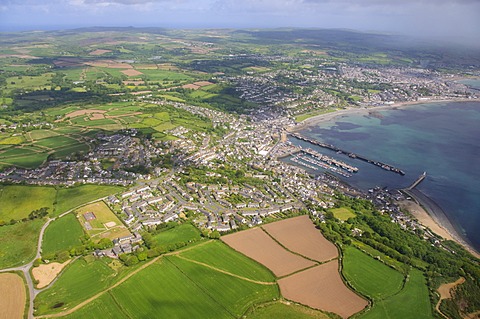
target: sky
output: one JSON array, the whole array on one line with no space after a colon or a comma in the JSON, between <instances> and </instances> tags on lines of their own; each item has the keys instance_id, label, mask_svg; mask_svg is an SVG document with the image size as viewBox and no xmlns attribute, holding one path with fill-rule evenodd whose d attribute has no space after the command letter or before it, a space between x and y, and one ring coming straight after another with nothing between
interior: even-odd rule
<instances>
[{"instance_id":1,"label":"sky","mask_svg":"<svg viewBox=\"0 0 480 319\"><path fill-rule=\"evenodd\" d=\"M88 26L123 26L181 28L265 28L288 27L328 28L341 28L422 36L453 37L480 42L480 0L0 0L0 31L43 29L63 29Z\"/></svg>"}]
</instances>

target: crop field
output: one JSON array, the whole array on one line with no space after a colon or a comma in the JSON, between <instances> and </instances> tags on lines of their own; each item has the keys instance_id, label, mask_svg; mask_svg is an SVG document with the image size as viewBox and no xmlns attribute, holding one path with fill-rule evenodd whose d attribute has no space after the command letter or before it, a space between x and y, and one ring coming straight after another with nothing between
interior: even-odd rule
<instances>
[{"instance_id":1,"label":"crop field","mask_svg":"<svg viewBox=\"0 0 480 319\"><path fill-rule=\"evenodd\" d=\"M305 215L291 218L265 225L262 228L264 229L282 245L291 251L319 262L324 262L332 259L338 257L338 251L334 244L324 238L320 231L316 229L314 225L307 215Z\"/></svg>"},{"instance_id":2,"label":"crop field","mask_svg":"<svg viewBox=\"0 0 480 319\"><path fill-rule=\"evenodd\" d=\"M267 284L255 283L225 274L218 271L172 256L167 259L174 264L180 271L211 296L214 300L225 308L237 318L241 316L251 306L255 303L269 301L279 297L279 292L276 284L271 283Z\"/></svg>"},{"instance_id":3,"label":"crop field","mask_svg":"<svg viewBox=\"0 0 480 319\"><path fill-rule=\"evenodd\" d=\"M51 137L58 136L59 134L52 130L47 130L44 129L40 130L35 130L28 132L28 134L31 138L33 140L38 140Z\"/></svg>"},{"instance_id":4,"label":"crop field","mask_svg":"<svg viewBox=\"0 0 480 319\"><path fill-rule=\"evenodd\" d=\"M310 307L335 313L344 318L349 317L365 308L369 303L346 287L342 280L338 271L338 261L334 260L294 274L279 280L278 283L283 296L287 299L306 305Z\"/></svg>"},{"instance_id":5,"label":"crop field","mask_svg":"<svg viewBox=\"0 0 480 319\"><path fill-rule=\"evenodd\" d=\"M405 285L401 292L384 300L377 302L375 306L360 317L362 318L371 319L422 319L433 318L428 291L423 273L419 270L412 268Z\"/></svg>"},{"instance_id":6,"label":"crop field","mask_svg":"<svg viewBox=\"0 0 480 319\"><path fill-rule=\"evenodd\" d=\"M275 302L271 303L257 307L249 311L243 318L254 319L265 319L269 318L282 319L330 319L331 317L326 314L316 310L297 304L291 303Z\"/></svg>"},{"instance_id":7,"label":"crop field","mask_svg":"<svg viewBox=\"0 0 480 319\"><path fill-rule=\"evenodd\" d=\"M48 155L45 150L40 149L36 147L25 146L20 148L10 148L6 149L0 153L0 163L9 164L6 166L11 166L13 165L25 168L33 168L37 167L43 163L47 159Z\"/></svg>"},{"instance_id":8,"label":"crop field","mask_svg":"<svg viewBox=\"0 0 480 319\"><path fill-rule=\"evenodd\" d=\"M26 140L20 135L16 135L18 136L10 136L6 138L0 140L0 144L5 145L17 145L22 143Z\"/></svg>"},{"instance_id":9,"label":"crop field","mask_svg":"<svg viewBox=\"0 0 480 319\"><path fill-rule=\"evenodd\" d=\"M148 80L154 82L163 81L167 82L174 81L190 81L194 78L186 74L179 72L175 72L171 71L161 70L143 69L142 72L146 76Z\"/></svg>"},{"instance_id":10,"label":"crop field","mask_svg":"<svg viewBox=\"0 0 480 319\"><path fill-rule=\"evenodd\" d=\"M2 247L0 251L0 269L12 267L30 262L35 256L39 233L44 221L38 219L32 221L17 223L13 225L5 226L0 227L0 242L2 243Z\"/></svg>"},{"instance_id":11,"label":"crop field","mask_svg":"<svg viewBox=\"0 0 480 319\"><path fill-rule=\"evenodd\" d=\"M263 266L251 259L235 251L224 243L217 241L213 241L208 243L187 251L180 253L180 257L196 261L210 265L214 267L252 280L256 280L266 282L274 282L275 278L273 274Z\"/></svg>"},{"instance_id":12,"label":"crop field","mask_svg":"<svg viewBox=\"0 0 480 319\"><path fill-rule=\"evenodd\" d=\"M0 220L9 221L12 219L19 220L26 217L34 210L45 207L49 208L49 213L53 213L53 204L55 200L56 190L51 187L32 186L12 185L7 185L3 186L0 186Z\"/></svg>"},{"instance_id":13,"label":"crop field","mask_svg":"<svg viewBox=\"0 0 480 319\"><path fill-rule=\"evenodd\" d=\"M402 289L404 276L402 274L379 261L374 259L361 251L353 247L347 247L344 249L343 268L343 273L345 277L355 289L364 295L374 299L375 300L384 299L395 294Z\"/></svg>"},{"instance_id":14,"label":"crop field","mask_svg":"<svg viewBox=\"0 0 480 319\"><path fill-rule=\"evenodd\" d=\"M118 305L117 301L113 299L113 295L109 292L104 294L97 299L89 303L75 312L69 315L62 317L63 318L73 319L76 318L80 319L89 318L115 319L130 319L131 317L127 316L123 311Z\"/></svg>"},{"instance_id":15,"label":"crop field","mask_svg":"<svg viewBox=\"0 0 480 319\"><path fill-rule=\"evenodd\" d=\"M78 144L78 141L75 140L71 138L64 136L55 136L53 137L45 138L39 141L35 142L35 145L41 146L53 149Z\"/></svg>"},{"instance_id":16,"label":"crop field","mask_svg":"<svg viewBox=\"0 0 480 319\"><path fill-rule=\"evenodd\" d=\"M255 228L221 237L221 239L231 247L262 264L272 271L277 277L281 277L311 266L315 265L315 263L292 253L286 250L259 228Z\"/></svg>"},{"instance_id":17,"label":"crop field","mask_svg":"<svg viewBox=\"0 0 480 319\"><path fill-rule=\"evenodd\" d=\"M26 301L26 292L24 282L20 276L16 274L10 273L2 273L0 276L0 295L2 296L0 299L0 318L18 319L25 318L23 317Z\"/></svg>"},{"instance_id":18,"label":"crop field","mask_svg":"<svg viewBox=\"0 0 480 319\"><path fill-rule=\"evenodd\" d=\"M48 289L38 294L34 302L36 311L35 315L58 312L70 308L86 299L103 290L122 278L127 273L136 269L132 267L128 268L125 267L115 270L108 265L110 259L105 258L103 259L95 259L89 263L84 259L79 259L70 264L67 268L54 284Z\"/></svg>"},{"instance_id":19,"label":"crop field","mask_svg":"<svg viewBox=\"0 0 480 319\"><path fill-rule=\"evenodd\" d=\"M115 186L93 185L82 185L77 187L69 188L62 188L58 190L57 199L57 204L55 207L55 215L58 215L71 209L86 203L105 197L109 195L117 193L123 190L123 187Z\"/></svg>"},{"instance_id":20,"label":"crop field","mask_svg":"<svg viewBox=\"0 0 480 319\"><path fill-rule=\"evenodd\" d=\"M153 237L159 245L166 246L178 243L187 243L193 240L199 240L201 239L199 230L194 226L188 223L183 224L168 230L163 231Z\"/></svg>"},{"instance_id":21,"label":"crop field","mask_svg":"<svg viewBox=\"0 0 480 319\"><path fill-rule=\"evenodd\" d=\"M6 79L6 91L18 89L43 90L45 88L50 90L51 79L54 74L52 73L46 73L39 76L25 76L11 77Z\"/></svg>"},{"instance_id":22,"label":"crop field","mask_svg":"<svg viewBox=\"0 0 480 319\"><path fill-rule=\"evenodd\" d=\"M68 250L82 243L80 239L84 234L83 230L80 224L73 214L67 214L61 218L51 222L45 231L42 244L42 254L53 254L57 252Z\"/></svg>"},{"instance_id":23,"label":"crop field","mask_svg":"<svg viewBox=\"0 0 480 319\"><path fill-rule=\"evenodd\" d=\"M82 224L86 232L94 239L108 238L113 240L114 238L130 235L130 232L103 201L99 201L79 208L76 210L79 220ZM94 214L95 218L88 221L83 214L89 213L89 212Z\"/></svg>"},{"instance_id":24,"label":"crop field","mask_svg":"<svg viewBox=\"0 0 480 319\"><path fill-rule=\"evenodd\" d=\"M334 208L330 210L333 213L334 217L340 220L346 221L347 220L350 218L352 218L356 217L356 215L351 208L345 207L342 207L338 208Z\"/></svg>"}]
</instances>

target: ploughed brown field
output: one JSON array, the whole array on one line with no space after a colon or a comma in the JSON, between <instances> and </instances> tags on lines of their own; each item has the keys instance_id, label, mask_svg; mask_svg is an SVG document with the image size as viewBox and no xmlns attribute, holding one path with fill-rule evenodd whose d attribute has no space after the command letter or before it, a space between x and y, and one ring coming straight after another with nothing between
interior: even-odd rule
<instances>
[{"instance_id":1,"label":"ploughed brown field","mask_svg":"<svg viewBox=\"0 0 480 319\"><path fill-rule=\"evenodd\" d=\"M25 288L24 283L21 277L15 274L11 273L4 273L0 275L0 318L8 318L10 319L23 318L24 311L26 302L26 292Z\"/></svg>"},{"instance_id":2,"label":"ploughed brown field","mask_svg":"<svg viewBox=\"0 0 480 319\"><path fill-rule=\"evenodd\" d=\"M296 217L265 225L262 227L282 245L289 250L311 259L321 262L325 262L338 257L338 251L334 244L328 241L314 225L307 215L305 215Z\"/></svg>"},{"instance_id":3,"label":"ploughed brown field","mask_svg":"<svg viewBox=\"0 0 480 319\"><path fill-rule=\"evenodd\" d=\"M126 75L129 76L135 76L142 75L143 73L134 69L128 69L126 70L122 70L121 72Z\"/></svg>"},{"instance_id":4,"label":"ploughed brown field","mask_svg":"<svg viewBox=\"0 0 480 319\"><path fill-rule=\"evenodd\" d=\"M344 318L349 317L365 308L368 302L349 289L341 279L338 266L338 250L331 242L327 241L307 216L300 216L265 225L261 228L255 228L221 237L223 241L236 250L244 254L269 268L277 277L281 277L278 281L283 298L314 308L335 313Z\"/></svg>"},{"instance_id":5,"label":"ploughed brown field","mask_svg":"<svg viewBox=\"0 0 480 319\"><path fill-rule=\"evenodd\" d=\"M334 260L278 280L282 295L287 299L318 309L324 310L335 313L344 318L347 318L360 311L368 305L367 301L363 299L346 287L340 276L338 269L338 260Z\"/></svg>"},{"instance_id":6,"label":"ploughed brown field","mask_svg":"<svg viewBox=\"0 0 480 319\"><path fill-rule=\"evenodd\" d=\"M223 241L236 250L264 265L272 271L277 277L281 277L311 266L315 265L315 263L300 256L294 254L286 250L276 242L261 229L259 228L255 228L244 231L221 237Z\"/></svg>"}]
</instances>

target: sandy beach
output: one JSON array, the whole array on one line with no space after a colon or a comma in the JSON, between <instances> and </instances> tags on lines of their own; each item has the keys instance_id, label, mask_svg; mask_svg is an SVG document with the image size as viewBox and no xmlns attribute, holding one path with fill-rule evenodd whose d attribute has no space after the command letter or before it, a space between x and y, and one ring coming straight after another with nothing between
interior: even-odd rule
<instances>
[{"instance_id":1,"label":"sandy beach","mask_svg":"<svg viewBox=\"0 0 480 319\"><path fill-rule=\"evenodd\" d=\"M411 213L415 216L421 224L430 229L435 233L447 240L453 240L462 246L474 256L480 259L480 253L463 239L458 233L441 209L433 201L428 198L424 199L420 196L414 196L417 194L409 194L414 198L416 202L412 201L405 201L401 203ZM450 100L428 100L404 102L395 103L388 105L365 107L351 107L332 112L317 115L304 120L293 127L288 128L288 132L295 132L317 124L334 120L343 116L355 114L362 115L367 115L377 111L400 109L404 107L411 107L418 104L426 104L452 102L468 102L479 101L475 99L454 99Z\"/></svg>"},{"instance_id":2,"label":"sandy beach","mask_svg":"<svg viewBox=\"0 0 480 319\"><path fill-rule=\"evenodd\" d=\"M343 116L355 114L364 115L377 111L392 110L399 109L405 107L409 107L420 104L446 103L447 102L470 102L479 101L476 99L453 99L449 100L445 99L433 100L412 101L404 102L397 102L392 104L379 106L359 107L349 107L331 112L317 115L306 119L298 123L294 126L288 128L287 131L291 132L295 132L316 124L330 121L337 118L341 118Z\"/></svg>"}]
</instances>

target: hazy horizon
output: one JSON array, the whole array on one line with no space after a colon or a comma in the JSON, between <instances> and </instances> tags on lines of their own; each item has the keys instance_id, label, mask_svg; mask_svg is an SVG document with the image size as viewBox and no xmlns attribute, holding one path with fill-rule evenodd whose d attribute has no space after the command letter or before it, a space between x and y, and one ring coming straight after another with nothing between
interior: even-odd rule
<instances>
[{"instance_id":1,"label":"hazy horizon","mask_svg":"<svg viewBox=\"0 0 480 319\"><path fill-rule=\"evenodd\" d=\"M94 26L115 26L154 27L195 29L204 28L276 28L280 27L349 29L370 32L376 32L411 35L418 37L433 37L465 42L477 40L480 34L480 2L473 0L428 0L418 1L408 0L400 2L375 0L278 0L246 0L242 1L232 0L94 0L4 0L0 5L0 31L13 31L67 29Z\"/></svg>"}]
</instances>

